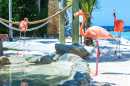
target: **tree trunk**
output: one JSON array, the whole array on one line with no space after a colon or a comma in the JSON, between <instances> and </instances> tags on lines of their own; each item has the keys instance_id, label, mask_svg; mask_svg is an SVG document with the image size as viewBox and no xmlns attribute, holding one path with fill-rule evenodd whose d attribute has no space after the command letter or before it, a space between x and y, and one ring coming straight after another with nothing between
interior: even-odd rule
<instances>
[{"instance_id":1,"label":"tree trunk","mask_svg":"<svg viewBox=\"0 0 130 86\"><path fill-rule=\"evenodd\" d=\"M94 40L90 37L85 37L84 40L84 44L87 46L94 46L93 41ZM89 16L87 23L87 28L86 26L87 30L91 25L91 18Z\"/></svg>"},{"instance_id":2,"label":"tree trunk","mask_svg":"<svg viewBox=\"0 0 130 86\"><path fill-rule=\"evenodd\" d=\"M36 0L36 3L38 7L38 11L40 14L40 0Z\"/></svg>"},{"instance_id":3,"label":"tree trunk","mask_svg":"<svg viewBox=\"0 0 130 86\"><path fill-rule=\"evenodd\" d=\"M53 20L48 23L47 28L47 37L59 37L59 16L56 16ZM58 0L49 0L48 9L48 16L54 15L59 9L58 4Z\"/></svg>"}]
</instances>

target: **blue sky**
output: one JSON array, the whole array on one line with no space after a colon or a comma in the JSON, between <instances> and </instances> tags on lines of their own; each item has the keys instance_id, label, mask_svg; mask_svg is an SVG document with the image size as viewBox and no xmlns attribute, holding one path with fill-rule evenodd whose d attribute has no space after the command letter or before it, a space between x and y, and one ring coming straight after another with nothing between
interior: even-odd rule
<instances>
[{"instance_id":1,"label":"blue sky","mask_svg":"<svg viewBox=\"0 0 130 86\"><path fill-rule=\"evenodd\" d=\"M99 5L100 3L99 7L100 5L100 10L94 10L92 16L93 17L92 20L93 25L91 26L112 26L114 25L114 21L113 10L116 10L116 18L119 19L123 20L125 24L125 26L130 26L130 0L98 0L100 1Z\"/></svg>"}]
</instances>

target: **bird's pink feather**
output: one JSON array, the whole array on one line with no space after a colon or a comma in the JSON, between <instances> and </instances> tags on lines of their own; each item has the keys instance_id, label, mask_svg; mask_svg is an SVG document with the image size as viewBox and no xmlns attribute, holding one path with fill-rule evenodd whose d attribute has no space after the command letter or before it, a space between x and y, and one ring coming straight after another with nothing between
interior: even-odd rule
<instances>
[{"instance_id":1,"label":"bird's pink feather","mask_svg":"<svg viewBox=\"0 0 130 86\"><path fill-rule=\"evenodd\" d=\"M28 22L26 21L21 21L19 26L20 30L21 31L27 32L26 31L26 30L28 27Z\"/></svg>"},{"instance_id":2,"label":"bird's pink feather","mask_svg":"<svg viewBox=\"0 0 130 86\"><path fill-rule=\"evenodd\" d=\"M107 32L109 31L107 31L101 27L97 26L93 26L93 27L88 28L87 32L86 30L87 36L94 38L97 42L99 39L106 39L113 38L115 37L108 35L111 34Z\"/></svg>"}]
</instances>

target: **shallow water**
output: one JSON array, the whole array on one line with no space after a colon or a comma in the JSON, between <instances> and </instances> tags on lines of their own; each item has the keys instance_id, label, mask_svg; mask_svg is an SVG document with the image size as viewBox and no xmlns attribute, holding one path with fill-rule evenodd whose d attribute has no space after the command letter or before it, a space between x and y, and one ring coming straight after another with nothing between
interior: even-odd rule
<instances>
[{"instance_id":1,"label":"shallow water","mask_svg":"<svg viewBox=\"0 0 130 86\"><path fill-rule=\"evenodd\" d=\"M0 86L61 86L61 84L65 82L67 79L67 78L70 74L70 68L71 70L70 66L62 65L47 64L37 65L33 65L14 64L10 65L2 66L2 68L0 68Z\"/></svg>"},{"instance_id":2,"label":"shallow water","mask_svg":"<svg viewBox=\"0 0 130 86\"><path fill-rule=\"evenodd\" d=\"M126 39L130 41L130 39L129 35L130 37L130 32L122 32L121 34L121 38L122 36L125 40ZM108 32L115 37L116 37L116 33L114 32Z\"/></svg>"}]
</instances>

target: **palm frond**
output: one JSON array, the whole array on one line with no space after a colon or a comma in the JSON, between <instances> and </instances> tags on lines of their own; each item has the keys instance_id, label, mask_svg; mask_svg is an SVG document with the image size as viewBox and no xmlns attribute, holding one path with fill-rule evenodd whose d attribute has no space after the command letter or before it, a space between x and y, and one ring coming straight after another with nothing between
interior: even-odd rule
<instances>
[{"instance_id":1,"label":"palm frond","mask_svg":"<svg viewBox=\"0 0 130 86\"><path fill-rule=\"evenodd\" d=\"M98 0L78 0L80 5L81 6L83 7L81 7L86 17L86 21L88 22L88 18L89 18L88 14L85 12L89 12L91 16L93 10L95 9L99 9L101 7L97 7L99 6L98 3L99 5Z\"/></svg>"}]
</instances>

